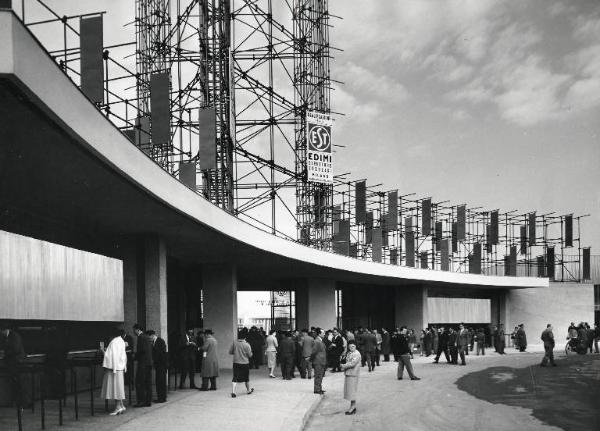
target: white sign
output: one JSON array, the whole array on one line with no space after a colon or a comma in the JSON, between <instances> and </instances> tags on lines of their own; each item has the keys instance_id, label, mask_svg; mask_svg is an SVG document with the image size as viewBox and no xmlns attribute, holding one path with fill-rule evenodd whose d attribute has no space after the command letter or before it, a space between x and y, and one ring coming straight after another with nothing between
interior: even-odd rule
<instances>
[{"instance_id":1,"label":"white sign","mask_svg":"<svg viewBox=\"0 0 600 431\"><path fill-rule=\"evenodd\" d=\"M331 133L332 121L329 115L316 112L307 112L306 124L307 129L306 133L307 145L307 157L306 161L307 167L308 181L329 184L333 184L332 153Z\"/></svg>"}]
</instances>

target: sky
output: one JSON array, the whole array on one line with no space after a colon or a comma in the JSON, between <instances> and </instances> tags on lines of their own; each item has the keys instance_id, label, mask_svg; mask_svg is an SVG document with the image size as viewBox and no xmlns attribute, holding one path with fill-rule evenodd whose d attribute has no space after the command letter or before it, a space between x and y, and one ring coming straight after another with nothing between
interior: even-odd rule
<instances>
[{"instance_id":1,"label":"sky","mask_svg":"<svg viewBox=\"0 0 600 431\"><path fill-rule=\"evenodd\" d=\"M345 83L334 88L332 109L345 115L334 118L333 143L345 146L335 152L335 173L351 172L350 179L366 178L369 185L382 183L381 190L399 189L400 194L415 193L415 197L432 197L434 201L507 211L591 215L582 220L582 246L592 246L592 255L600 243L600 140L600 3L596 0L538 0L516 1L484 0L379 0L329 0L330 13L342 18L331 20L330 44L341 49L332 62L331 78ZM60 15L105 10L105 44L132 41L134 12L134 1L47 0ZM49 17L28 2L28 20ZM15 10L20 11L20 1L13 0Z\"/></svg>"}]
</instances>

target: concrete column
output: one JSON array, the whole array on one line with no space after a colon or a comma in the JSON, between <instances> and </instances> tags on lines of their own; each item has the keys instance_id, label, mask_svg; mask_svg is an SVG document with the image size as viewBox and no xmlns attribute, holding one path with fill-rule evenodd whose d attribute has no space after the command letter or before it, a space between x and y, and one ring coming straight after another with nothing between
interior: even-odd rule
<instances>
[{"instance_id":1,"label":"concrete column","mask_svg":"<svg viewBox=\"0 0 600 431\"><path fill-rule=\"evenodd\" d=\"M335 294L336 286L335 281L326 279L307 279L296 283L296 325L299 329L308 328L312 326L327 329L337 326L337 315Z\"/></svg>"},{"instance_id":2,"label":"concrete column","mask_svg":"<svg viewBox=\"0 0 600 431\"><path fill-rule=\"evenodd\" d=\"M213 330L218 343L218 358L220 368L232 368L232 357L229 353L229 349L233 341L237 336L237 272L235 267L231 265L204 265L202 269L204 308L204 328Z\"/></svg>"},{"instance_id":3,"label":"concrete column","mask_svg":"<svg viewBox=\"0 0 600 431\"><path fill-rule=\"evenodd\" d=\"M168 343L167 301L167 256L165 242L157 236L149 236L144 238L144 274L145 282L146 328L155 330L158 336L162 338Z\"/></svg>"},{"instance_id":4,"label":"concrete column","mask_svg":"<svg viewBox=\"0 0 600 431\"><path fill-rule=\"evenodd\" d=\"M129 241L124 243L122 248L123 252L122 256L123 262L123 272L124 282L123 286L124 290L123 294L124 306L124 327L127 332L131 334L132 326L136 323L138 318L137 283L137 270L136 247L135 241Z\"/></svg>"},{"instance_id":5,"label":"concrete column","mask_svg":"<svg viewBox=\"0 0 600 431\"><path fill-rule=\"evenodd\" d=\"M417 331L419 331L427 326L428 323L427 286L399 286L396 288L395 311L395 322L398 327L404 325Z\"/></svg>"}]
</instances>

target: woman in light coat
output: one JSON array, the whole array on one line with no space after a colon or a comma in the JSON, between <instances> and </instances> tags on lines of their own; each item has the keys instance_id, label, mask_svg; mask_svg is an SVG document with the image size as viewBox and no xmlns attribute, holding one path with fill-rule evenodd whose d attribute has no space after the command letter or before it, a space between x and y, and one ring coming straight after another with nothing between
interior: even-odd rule
<instances>
[{"instance_id":1,"label":"woman in light coat","mask_svg":"<svg viewBox=\"0 0 600 431\"><path fill-rule=\"evenodd\" d=\"M126 347L124 339L119 335L112 339L104 353L103 365L104 371L101 394L101 397L107 400L110 399L115 399L115 409L109 415L118 415L124 413L126 409L123 403L125 396L124 374L127 370L127 362Z\"/></svg>"},{"instance_id":2,"label":"woman in light coat","mask_svg":"<svg viewBox=\"0 0 600 431\"><path fill-rule=\"evenodd\" d=\"M269 376L271 378L275 378L274 371L276 364L276 359L278 346L278 342L276 336L276 329L272 329L269 336L266 339L267 349L266 347L267 365L270 373Z\"/></svg>"},{"instance_id":3,"label":"woman in light coat","mask_svg":"<svg viewBox=\"0 0 600 431\"><path fill-rule=\"evenodd\" d=\"M356 397L361 361L361 355L357 350L355 340L350 340L348 343L348 352L346 355L346 362L340 366L344 372L345 377L344 380L344 399L349 400L351 404L349 410L344 413L347 415L351 415L356 413Z\"/></svg>"},{"instance_id":4,"label":"woman in light coat","mask_svg":"<svg viewBox=\"0 0 600 431\"><path fill-rule=\"evenodd\" d=\"M202 376L202 385L200 390L204 391L209 390L208 382L210 379L210 390L216 390L216 378L219 374L219 367L217 353L217 348L218 344L213 335L213 331L207 328L204 332L205 336L203 345L201 347L203 357L201 370Z\"/></svg>"}]
</instances>

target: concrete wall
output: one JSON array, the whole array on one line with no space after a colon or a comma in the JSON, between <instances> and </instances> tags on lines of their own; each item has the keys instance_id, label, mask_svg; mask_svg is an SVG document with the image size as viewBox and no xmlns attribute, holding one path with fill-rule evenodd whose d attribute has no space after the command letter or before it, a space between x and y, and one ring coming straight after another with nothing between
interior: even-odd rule
<instances>
[{"instance_id":1,"label":"concrete wall","mask_svg":"<svg viewBox=\"0 0 600 431\"><path fill-rule=\"evenodd\" d=\"M549 288L543 288L512 290L507 293L506 312L506 320L505 325L507 333L511 331L515 325L523 323L527 334L528 344L535 345L541 345L540 335L549 322L553 325L555 338L558 344L564 345L568 327L571 321L577 323L585 321L593 325L594 319L594 301L592 284L565 283L555 283L551 282Z\"/></svg>"},{"instance_id":2,"label":"concrete wall","mask_svg":"<svg viewBox=\"0 0 600 431\"><path fill-rule=\"evenodd\" d=\"M322 279L307 279L305 280L295 280L294 284L296 293L296 319L298 328L320 327L324 329L329 329L337 326L336 300L335 296L336 284L334 280Z\"/></svg>"},{"instance_id":3,"label":"concrete wall","mask_svg":"<svg viewBox=\"0 0 600 431\"><path fill-rule=\"evenodd\" d=\"M123 262L119 260L11 233L0 230L0 317L6 319L24 319L91 321L123 321L124 312L123 301Z\"/></svg>"},{"instance_id":4,"label":"concrete wall","mask_svg":"<svg viewBox=\"0 0 600 431\"><path fill-rule=\"evenodd\" d=\"M404 325L417 331L426 327L429 321L428 317L427 300L427 288L422 286L402 286L396 288L395 314L396 324L397 327Z\"/></svg>"}]
</instances>

